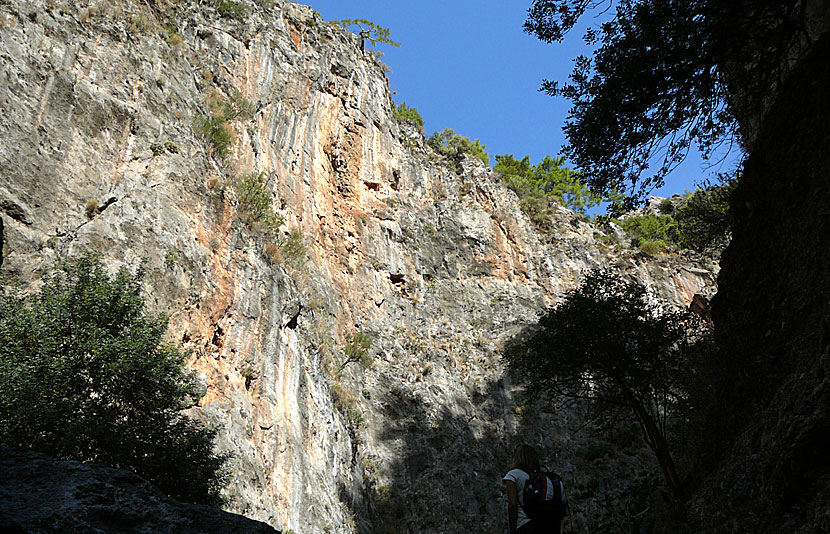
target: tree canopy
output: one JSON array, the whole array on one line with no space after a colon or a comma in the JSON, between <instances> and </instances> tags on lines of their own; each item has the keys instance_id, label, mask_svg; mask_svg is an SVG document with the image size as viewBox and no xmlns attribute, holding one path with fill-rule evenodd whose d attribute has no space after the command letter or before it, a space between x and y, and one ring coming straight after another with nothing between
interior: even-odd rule
<instances>
[{"instance_id":1,"label":"tree canopy","mask_svg":"<svg viewBox=\"0 0 830 534\"><path fill-rule=\"evenodd\" d=\"M550 222L548 199L554 198L573 211L584 214L590 208L598 205L602 199L590 191L585 184L581 175L564 166L564 158L547 156L540 162L532 165L528 155L517 161L512 154L496 155L497 162L493 169L500 173L505 184L518 195L523 209L537 225L544 227Z\"/></svg>"},{"instance_id":2,"label":"tree canopy","mask_svg":"<svg viewBox=\"0 0 830 534\"><path fill-rule=\"evenodd\" d=\"M561 41L587 10L605 8L611 17L598 28L588 28L583 39L596 50L592 57L578 56L569 82L545 80L541 89L552 95L568 97L573 103L564 130L568 141L562 152L586 175L589 186L599 195L615 189L628 195L623 208L631 207L662 183L667 173L696 145L706 157L721 143L741 142L736 130L739 119L744 135L768 101L770 89L780 81L787 56L804 37L804 2L782 2L771 0L533 0L524 29L547 43Z\"/></svg>"},{"instance_id":3,"label":"tree canopy","mask_svg":"<svg viewBox=\"0 0 830 534\"><path fill-rule=\"evenodd\" d=\"M461 162L465 154L475 157L481 161L486 165L490 165L489 155L486 151L486 146L480 143L479 138L472 141L468 138L462 135L458 134L452 129L447 128L439 132L434 132L427 140L427 145L439 154L447 157L454 163L456 170L460 171L461 167Z\"/></svg>"},{"instance_id":4,"label":"tree canopy","mask_svg":"<svg viewBox=\"0 0 830 534\"><path fill-rule=\"evenodd\" d=\"M0 442L13 446L29 447L63 459L90 461L135 471L180 500L214 505L222 503L220 492L226 479L223 468L228 457L214 451L215 432L180 412L194 405L203 394L194 374L185 368L185 352L162 340L168 325L165 318L148 313L144 304L141 268L133 274L123 267L114 277L107 273L99 257L89 255L61 264L43 278L40 290L28 296L6 288L0 288Z\"/></svg>"},{"instance_id":5,"label":"tree canopy","mask_svg":"<svg viewBox=\"0 0 830 534\"><path fill-rule=\"evenodd\" d=\"M596 270L589 273L578 288L568 293L560 304L543 312L538 322L510 342L502 355L509 370L521 379L530 397L567 398L584 400L601 409L621 410L637 421L647 444L655 454L667 486L674 495L679 496L681 485L669 448L668 423L674 408L685 396L681 387L690 371L689 349L694 343L700 323L689 313L670 310L637 282L627 281L612 272Z\"/></svg>"},{"instance_id":6,"label":"tree canopy","mask_svg":"<svg viewBox=\"0 0 830 534\"><path fill-rule=\"evenodd\" d=\"M418 111L416 107L407 107L406 102L402 102L392 111L397 121L408 123L417 129L421 135L424 135L424 123L423 119Z\"/></svg>"},{"instance_id":7,"label":"tree canopy","mask_svg":"<svg viewBox=\"0 0 830 534\"><path fill-rule=\"evenodd\" d=\"M375 24L375 23L366 19L359 18L357 19L343 19L339 21L340 25L345 29L349 29L354 26L359 27L359 36L363 39L369 40L371 45L375 46L379 43L386 44L395 47L400 47L400 43L393 41L390 37L390 30Z\"/></svg>"}]
</instances>

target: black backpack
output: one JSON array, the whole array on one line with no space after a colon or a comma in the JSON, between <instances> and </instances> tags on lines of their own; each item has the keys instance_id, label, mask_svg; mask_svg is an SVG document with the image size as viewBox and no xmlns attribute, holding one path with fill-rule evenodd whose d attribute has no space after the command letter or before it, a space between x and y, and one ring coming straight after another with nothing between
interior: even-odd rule
<instances>
[{"instance_id":1,"label":"black backpack","mask_svg":"<svg viewBox=\"0 0 830 534\"><path fill-rule=\"evenodd\" d=\"M529 519L546 523L559 523L567 515L567 503L564 493L564 486L560 477L554 473L542 471L532 471L525 485L522 495L522 508Z\"/></svg>"}]
</instances>

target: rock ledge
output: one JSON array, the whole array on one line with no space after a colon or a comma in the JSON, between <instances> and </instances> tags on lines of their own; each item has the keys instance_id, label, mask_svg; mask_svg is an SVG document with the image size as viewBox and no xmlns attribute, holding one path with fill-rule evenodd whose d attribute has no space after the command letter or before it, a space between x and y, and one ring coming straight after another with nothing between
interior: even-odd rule
<instances>
[{"instance_id":1,"label":"rock ledge","mask_svg":"<svg viewBox=\"0 0 830 534\"><path fill-rule=\"evenodd\" d=\"M29 450L0 447L0 531L8 533L120 533L217 533L274 534L279 532L264 523L206 506L180 503L166 496L161 490L132 472L73 461L60 461Z\"/></svg>"}]
</instances>

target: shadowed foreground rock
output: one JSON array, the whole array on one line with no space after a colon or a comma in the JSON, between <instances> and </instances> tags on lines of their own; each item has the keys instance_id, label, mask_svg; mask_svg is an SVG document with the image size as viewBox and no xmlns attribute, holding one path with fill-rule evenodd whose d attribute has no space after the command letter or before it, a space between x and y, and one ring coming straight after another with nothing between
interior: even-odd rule
<instances>
[{"instance_id":1,"label":"shadowed foreground rock","mask_svg":"<svg viewBox=\"0 0 830 534\"><path fill-rule=\"evenodd\" d=\"M217 533L274 534L279 532L266 524L206 506L180 503L168 497L158 488L129 471L73 461L59 461L32 451L0 447L0 531L14 533L94 533L98 532L139 533Z\"/></svg>"}]
</instances>

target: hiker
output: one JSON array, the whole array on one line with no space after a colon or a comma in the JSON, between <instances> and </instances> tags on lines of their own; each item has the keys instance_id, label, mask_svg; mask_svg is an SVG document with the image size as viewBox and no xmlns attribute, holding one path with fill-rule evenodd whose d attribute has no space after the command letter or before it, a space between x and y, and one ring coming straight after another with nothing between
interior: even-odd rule
<instances>
[{"instance_id":1,"label":"hiker","mask_svg":"<svg viewBox=\"0 0 830 534\"><path fill-rule=\"evenodd\" d=\"M510 534L560 534L561 520L564 516L567 504L564 493L564 487L559 477L552 473L543 472L536 451L530 445L520 444L515 448L511 468L503 478L508 504L508 524Z\"/></svg>"}]
</instances>

